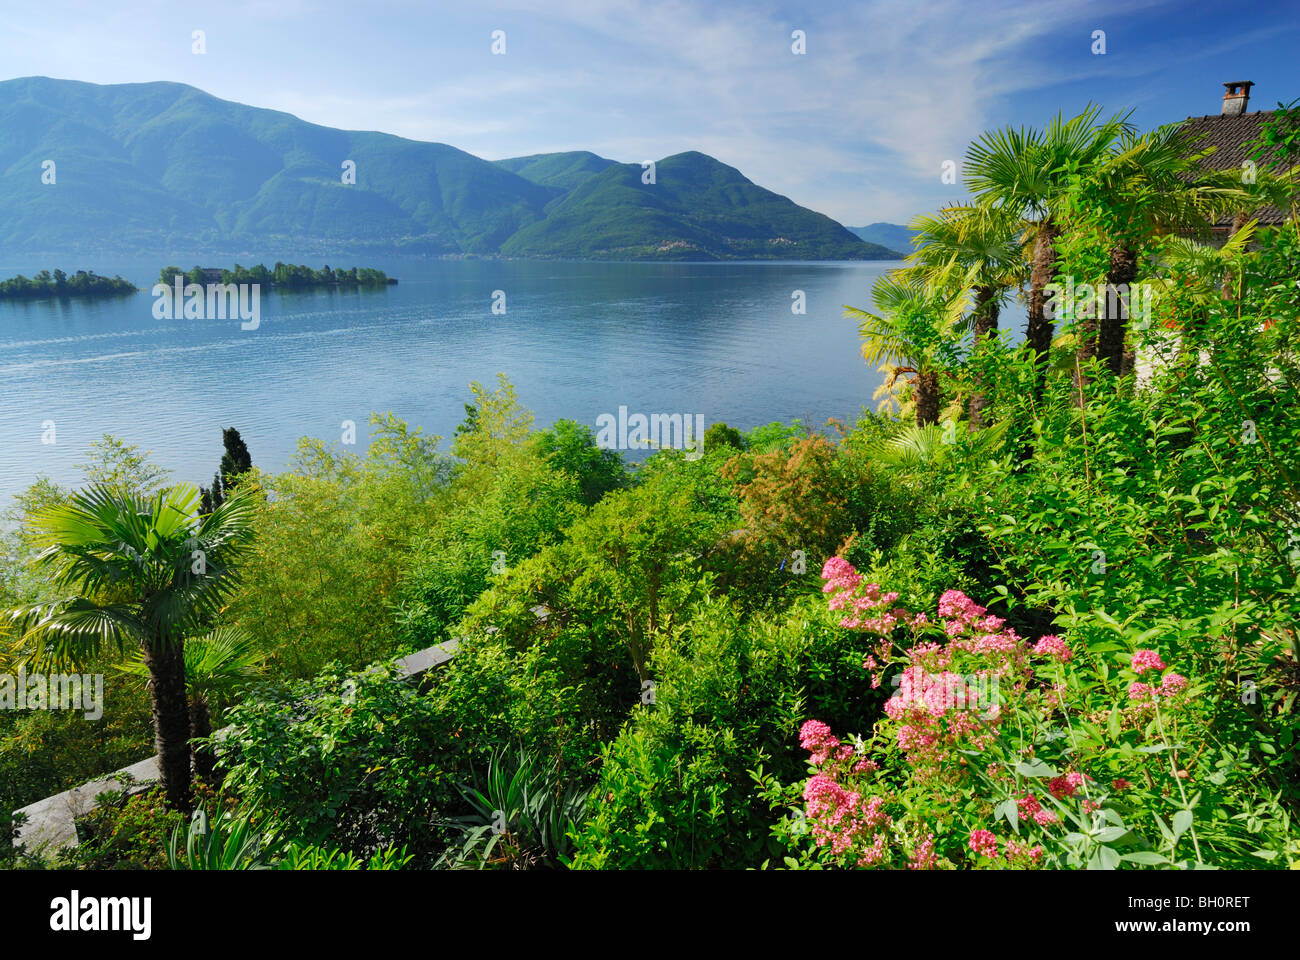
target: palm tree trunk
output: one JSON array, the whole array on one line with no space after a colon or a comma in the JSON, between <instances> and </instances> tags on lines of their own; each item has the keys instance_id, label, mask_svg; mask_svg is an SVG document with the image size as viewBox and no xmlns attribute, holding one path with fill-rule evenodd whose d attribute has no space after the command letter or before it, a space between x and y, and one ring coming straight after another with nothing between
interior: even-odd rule
<instances>
[{"instance_id":1,"label":"palm tree trunk","mask_svg":"<svg viewBox=\"0 0 1300 960\"><path fill-rule=\"evenodd\" d=\"M191 741L212 736L210 707L205 697L198 695L190 701L190 731ZM215 785L215 755L211 749L192 743L191 750L194 776L199 780L210 785Z\"/></svg>"},{"instance_id":2,"label":"palm tree trunk","mask_svg":"<svg viewBox=\"0 0 1300 960\"><path fill-rule=\"evenodd\" d=\"M1035 392L1040 397L1045 384L1048 360L1054 331L1054 320L1046 303L1045 287L1052 281L1057 256L1054 244L1058 229L1049 216L1040 223L1035 240L1031 278L1031 284L1026 341L1034 351L1037 370Z\"/></svg>"},{"instance_id":3,"label":"palm tree trunk","mask_svg":"<svg viewBox=\"0 0 1300 960\"><path fill-rule=\"evenodd\" d=\"M975 294L974 315L975 319L973 352L978 353L984 341L998 328L999 314L999 305L995 298L996 290L992 285L976 288ZM983 413L987 402L982 376L975 374L975 388L969 400L969 420L973 429L980 429L987 425Z\"/></svg>"},{"instance_id":4,"label":"palm tree trunk","mask_svg":"<svg viewBox=\"0 0 1300 960\"><path fill-rule=\"evenodd\" d=\"M1101 321L1098 351L1100 357L1115 376L1122 376L1132 362L1125 363L1127 325L1129 308L1129 301L1118 292L1130 291L1137 274L1137 252L1130 245L1116 244L1110 249L1110 262L1107 275L1108 288L1105 298L1106 307Z\"/></svg>"},{"instance_id":5,"label":"palm tree trunk","mask_svg":"<svg viewBox=\"0 0 1300 960\"><path fill-rule=\"evenodd\" d=\"M150 693L160 780L169 807L188 813L191 806L190 750L189 745L190 721L182 643L159 643L145 647L144 656L150 675Z\"/></svg>"},{"instance_id":6,"label":"palm tree trunk","mask_svg":"<svg viewBox=\"0 0 1300 960\"><path fill-rule=\"evenodd\" d=\"M926 370L918 373L914 381L915 395L915 419L918 428L937 423L939 418L939 375L937 370Z\"/></svg>"}]
</instances>

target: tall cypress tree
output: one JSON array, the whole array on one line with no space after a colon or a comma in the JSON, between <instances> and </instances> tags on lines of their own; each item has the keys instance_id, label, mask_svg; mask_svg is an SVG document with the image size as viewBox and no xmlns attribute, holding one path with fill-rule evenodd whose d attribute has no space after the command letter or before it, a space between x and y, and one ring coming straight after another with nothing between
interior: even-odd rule
<instances>
[{"instance_id":1,"label":"tall cypress tree","mask_svg":"<svg viewBox=\"0 0 1300 960\"><path fill-rule=\"evenodd\" d=\"M220 465L220 471L223 489L228 491L231 487L234 479L252 468L251 456L237 429L232 427L223 429L223 441L225 449Z\"/></svg>"},{"instance_id":2,"label":"tall cypress tree","mask_svg":"<svg viewBox=\"0 0 1300 960\"><path fill-rule=\"evenodd\" d=\"M252 469L252 461L247 447L236 428L223 428L223 438L224 452L220 462L219 472L214 474L212 488L200 487L201 497L201 512L210 513L224 502L228 493L236 483L238 477Z\"/></svg>"}]
</instances>

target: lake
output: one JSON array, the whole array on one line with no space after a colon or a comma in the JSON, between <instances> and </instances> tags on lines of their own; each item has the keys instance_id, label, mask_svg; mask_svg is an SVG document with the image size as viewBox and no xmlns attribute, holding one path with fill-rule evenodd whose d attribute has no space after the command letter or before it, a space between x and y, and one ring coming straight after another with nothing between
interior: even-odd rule
<instances>
[{"instance_id":1,"label":"lake","mask_svg":"<svg viewBox=\"0 0 1300 960\"><path fill-rule=\"evenodd\" d=\"M855 321L843 317L843 305L869 306L872 281L897 263L629 263L322 258L318 255L284 261L380 267L401 282L383 289L263 292L258 329L243 330L238 320L157 320L149 291L163 262L192 266L195 260L126 264L61 261L0 265L0 278L57 266L125 276L145 292L121 299L0 302L0 504L44 474L68 486L82 480L75 467L91 441L108 432L142 448L179 480L209 483L221 456L221 428L238 427L258 467L283 469L304 434L339 442L343 420L357 423L356 452L365 448L371 411L387 411L448 439L462 418L470 380L494 386L497 372L506 373L541 427L564 417L593 426L605 412L681 413L746 429L772 420L854 418L870 400L882 377L862 361ZM791 312L796 289L806 296L806 314ZM505 314L492 313L494 291L504 291Z\"/></svg>"}]
</instances>

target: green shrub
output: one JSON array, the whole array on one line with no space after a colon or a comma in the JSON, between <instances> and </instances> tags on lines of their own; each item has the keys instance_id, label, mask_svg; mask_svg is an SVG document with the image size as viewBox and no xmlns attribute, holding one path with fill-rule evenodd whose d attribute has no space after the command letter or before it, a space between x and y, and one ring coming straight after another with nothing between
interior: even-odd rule
<instances>
[{"instance_id":1,"label":"green shrub","mask_svg":"<svg viewBox=\"0 0 1300 960\"><path fill-rule=\"evenodd\" d=\"M868 644L837 629L816 601L798 602L785 616L758 616L746 622L723 601L699 605L697 617L655 651L653 702L637 704L626 730L607 748L589 819L577 838L576 868L742 868L755 865L774 850L769 832L777 817L757 796L750 771L763 767L791 778L803 770L804 760L798 749L798 728L808 716L833 716L858 725L878 707L884 695L863 695L856 683Z\"/></svg>"},{"instance_id":2,"label":"green shrub","mask_svg":"<svg viewBox=\"0 0 1300 960\"><path fill-rule=\"evenodd\" d=\"M458 806L453 778L460 749L453 725L412 682L395 680L392 670L381 666L350 674L334 665L312 680L295 682L282 689L268 689L230 710L231 731L218 745L227 752L225 788L269 813L296 841L343 850L365 860L386 847L405 846L419 863L430 863L446 846L446 831L437 824Z\"/></svg>"}]
</instances>

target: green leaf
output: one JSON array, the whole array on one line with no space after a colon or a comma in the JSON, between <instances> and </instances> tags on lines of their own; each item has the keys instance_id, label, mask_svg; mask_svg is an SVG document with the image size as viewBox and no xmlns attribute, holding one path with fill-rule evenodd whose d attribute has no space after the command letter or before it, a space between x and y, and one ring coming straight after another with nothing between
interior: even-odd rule
<instances>
[{"instance_id":1,"label":"green leaf","mask_svg":"<svg viewBox=\"0 0 1300 960\"><path fill-rule=\"evenodd\" d=\"M1017 764L1016 771L1023 776L1034 778L1054 777L1058 774L1047 764L1040 759L1036 758L1029 762L1021 762Z\"/></svg>"},{"instance_id":2,"label":"green leaf","mask_svg":"<svg viewBox=\"0 0 1300 960\"><path fill-rule=\"evenodd\" d=\"M1164 865L1170 862L1167 858L1160 854L1153 851L1138 851L1121 855L1121 860L1147 865Z\"/></svg>"},{"instance_id":3,"label":"green leaf","mask_svg":"<svg viewBox=\"0 0 1300 960\"><path fill-rule=\"evenodd\" d=\"M1001 818L1005 819L1009 822L1014 823L1018 820L1018 809L1014 799L1009 798L996 805L994 812L995 818Z\"/></svg>"},{"instance_id":4,"label":"green leaf","mask_svg":"<svg viewBox=\"0 0 1300 960\"><path fill-rule=\"evenodd\" d=\"M1179 837L1189 829L1193 822L1193 814L1188 810L1179 810L1174 815L1172 823L1175 839Z\"/></svg>"}]
</instances>

